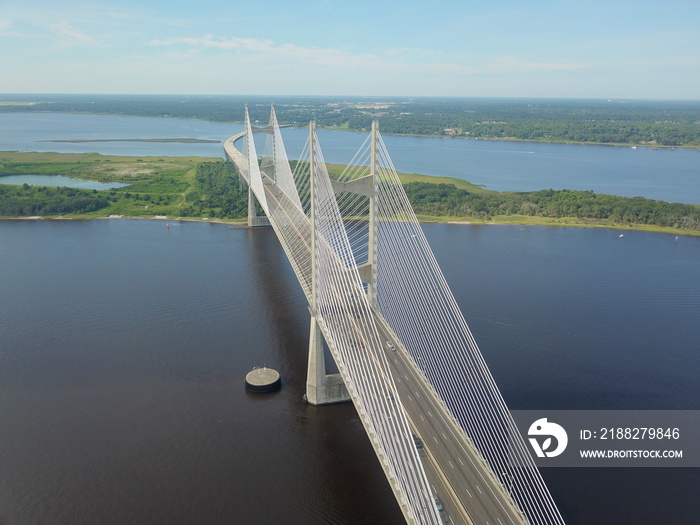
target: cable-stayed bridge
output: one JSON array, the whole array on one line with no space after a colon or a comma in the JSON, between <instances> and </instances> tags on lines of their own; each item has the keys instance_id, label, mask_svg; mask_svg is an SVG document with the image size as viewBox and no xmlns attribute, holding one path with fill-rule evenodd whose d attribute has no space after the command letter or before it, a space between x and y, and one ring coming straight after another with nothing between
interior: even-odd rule
<instances>
[{"instance_id":1,"label":"cable-stayed bridge","mask_svg":"<svg viewBox=\"0 0 700 525\"><path fill-rule=\"evenodd\" d=\"M352 400L408 523L527 524L558 524L564 522L527 450L489 370L427 242L375 125L361 149L342 173L329 176L312 122L307 143L298 162L288 160L273 107L267 127L252 128L246 107L245 131L224 141L227 160L234 162L249 188L249 226L271 225L275 230L308 301L311 320L306 400L317 405ZM324 341L340 373L327 375L324 358ZM265 150L259 156L253 134L265 133Z\"/></svg>"}]
</instances>

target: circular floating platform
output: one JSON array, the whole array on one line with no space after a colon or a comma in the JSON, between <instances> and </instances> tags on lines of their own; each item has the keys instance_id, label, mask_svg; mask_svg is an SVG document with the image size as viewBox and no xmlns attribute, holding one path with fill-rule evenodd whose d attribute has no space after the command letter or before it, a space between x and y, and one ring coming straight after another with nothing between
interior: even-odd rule
<instances>
[{"instance_id":1,"label":"circular floating platform","mask_svg":"<svg viewBox=\"0 0 700 525\"><path fill-rule=\"evenodd\" d=\"M258 368L254 369L246 375L245 385L246 389L252 392L263 393L275 391L280 388L281 381L279 373L275 370L270 368Z\"/></svg>"}]
</instances>

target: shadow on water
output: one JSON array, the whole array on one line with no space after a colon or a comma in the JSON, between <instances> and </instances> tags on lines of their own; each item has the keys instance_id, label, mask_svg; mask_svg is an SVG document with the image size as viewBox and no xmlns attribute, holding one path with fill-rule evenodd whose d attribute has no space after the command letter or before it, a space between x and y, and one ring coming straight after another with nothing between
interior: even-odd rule
<instances>
[{"instance_id":1,"label":"shadow on water","mask_svg":"<svg viewBox=\"0 0 700 525\"><path fill-rule=\"evenodd\" d=\"M305 389L307 368L309 316L308 304L289 262L272 229L249 229L246 233L252 269L253 287L259 292L275 347L265 352L269 367L280 366L283 378L282 391L271 397L248 394L254 403L285 402L286 410L294 414L290 432L282 431L290 441L283 447L296 451L301 464L313 464L313 469L302 468L301 478L313 494L312 503L299 510L298 520L305 513L304 523L402 523L403 517L352 403L319 407L304 404L302 400ZM329 374L336 372L335 364L326 347L326 359ZM288 480L290 484L300 483L300 471Z\"/></svg>"}]
</instances>

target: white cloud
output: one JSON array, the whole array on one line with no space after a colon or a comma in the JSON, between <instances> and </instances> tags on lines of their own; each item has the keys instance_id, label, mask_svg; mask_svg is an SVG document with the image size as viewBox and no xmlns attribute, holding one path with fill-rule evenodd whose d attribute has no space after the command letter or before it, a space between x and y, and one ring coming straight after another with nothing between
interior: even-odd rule
<instances>
[{"instance_id":1,"label":"white cloud","mask_svg":"<svg viewBox=\"0 0 700 525\"><path fill-rule=\"evenodd\" d=\"M58 38L61 45L68 47L76 46L81 47L106 47L93 37L77 29L65 22L59 22L49 25L49 27Z\"/></svg>"},{"instance_id":2,"label":"white cloud","mask_svg":"<svg viewBox=\"0 0 700 525\"><path fill-rule=\"evenodd\" d=\"M521 60L513 57L500 57L493 60L486 65L486 69L493 72L510 72L514 71L521 72L539 72L546 71L550 72L561 71L575 71L588 68L584 64L572 62L533 62Z\"/></svg>"},{"instance_id":3,"label":"white cloud","mask_svg":"<svg viewBox=\"0 0 700 525\"><path fill-rule=\"evenodd\" d=\"M172 46L177 44L181 44L196 48L211 48L225 50L260 52L267 51L273 48L273 42L269 40L265 40L250 38L215 38L211 35L206 35L203 37L180 37L164 39L156 39L151 41L149 45L158 46Z\"/></svg>"},{"instance_id":4,"label":"white cloud","mask_svg":"<svg viewBox=\"0 0 700 525\"><path fill-rule=\"evenodd\" d=\"M0 36L6 37L21 38L28 38L30 35L16 31L10 30L14 26L13 21L5 19L0 19Z\"/></svg>"},{"instance_id":5,"label":"white cloud","mask_svg":"<svg viewBox=\"0 0 700 525\"><path fill-rule=\"evenodd\" d=\"M157 39L150 42L152 46L167 47L180 45L201 51L212 49L223 51L234 51L238 55L249 55L259 62L332 69L337 72L341 70L355 72L373 72L395 74L413 73L422 74L445 74L449 75L474 73L474 68L454 63L442 63L424 59L428 57L435 59L435 53L418 49L398 48L387 49L384 54L354 53L348 49L338 48L306 47L288 43L277 44L270 39L242 38L237 37L225 38L206 35L202 37L180 37L165 39Z\"/></svg>"}]
</instances>

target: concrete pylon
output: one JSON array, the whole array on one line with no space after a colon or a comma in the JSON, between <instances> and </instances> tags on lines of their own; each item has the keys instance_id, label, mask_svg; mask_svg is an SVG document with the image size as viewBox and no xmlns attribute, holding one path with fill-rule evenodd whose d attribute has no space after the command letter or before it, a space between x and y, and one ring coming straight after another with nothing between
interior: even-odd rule
<instances>
[{"instance_id":1,"label":"concrete pylon","mask_svg":"<svg viewBox=\"0 0 700 525\"><path fill-rule=\"evenodd\" d=\"M376 120L372 122L371 133L370 183L371 182L369 218L368 257L368 274L364 277L363 281L367 283L367 291L369 302L373 307L378 308L377 295L377 244L378 212L377 191L378 187L377 174L377 163L378 151L377 147L379 126Z\"/></svg>"},{"instance_id":2,"label":"concrete pylon","mask_svg":"<svg viewBox=\"0 0 700 525\"><path fill-rule=\"evenodd\" d=\"M256 198L251 186L249 184L248 189L248 227L253 228L270 227L271 225L267 216L257 214Z\"/></svg>"},{"instance_id":3,"label":"concrete pylon","mask_svg":"<svg viewBox=\"0 0 700 525\"><path fill-rule=\"evenodd\" d=\"M305 395L305 401L314 405L323 405L350 401L350 396L340 374L327 374L323 344L324 337L317 318L317 292L318 262L316 231L316 212L314 184L315 180L314 154L315 146L315 125L312 121L310 125L310 171L311 213L311 234L312 296L309 310L311 318L307 375L307 391Z\"/></svg>"},{"instance_id":4,"label":"concrete pylon","mask_svg":"<svg viewBox=\"0 0 700 525\"><path fill-rule=\"evenodd\" d=\"M350 400L350 396L340 374L327 374L323 345L323 335L318 324L316 316L312 314L309 341L309 350L305 401L313 405L324 405L345 402Z\"/></svg>"}]
</instances>

